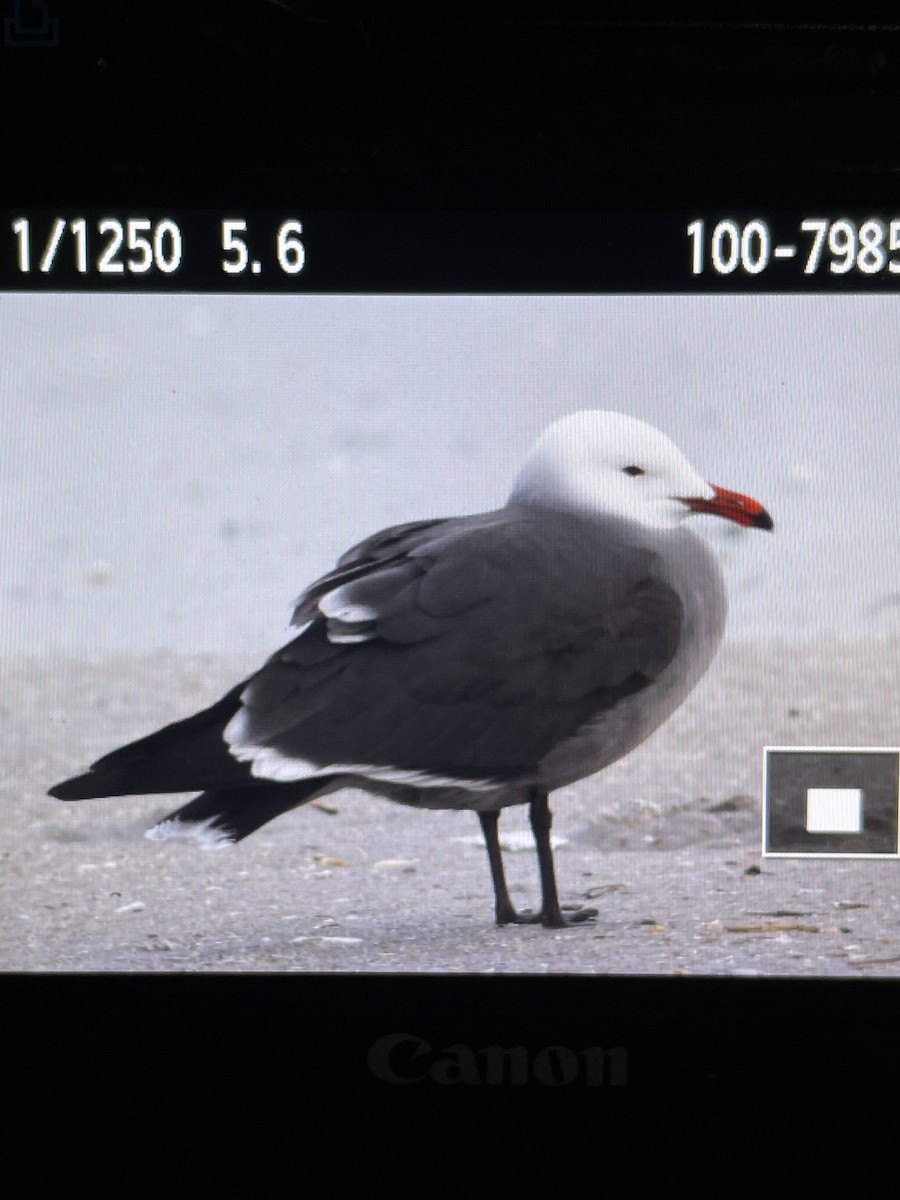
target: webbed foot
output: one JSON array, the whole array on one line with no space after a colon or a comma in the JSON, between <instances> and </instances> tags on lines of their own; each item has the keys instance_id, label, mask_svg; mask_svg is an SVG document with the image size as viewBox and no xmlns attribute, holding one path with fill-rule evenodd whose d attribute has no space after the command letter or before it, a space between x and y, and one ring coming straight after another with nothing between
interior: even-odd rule
<instances>
[{"instance_id":1,"label":"webbed foot","mask_svg":"<svg viewBox=\"0 0 900 1200\"><path fill-rule=\"evenodd\" d=\"M593 924L598 914L598 909L567 905L550 912L540 911L536 913L527 910L521 913L510 907L496 913L496 922L498 926L513 924L539 924L546 928L564 928L578 924Z\"/></svg>"}]
</instances>

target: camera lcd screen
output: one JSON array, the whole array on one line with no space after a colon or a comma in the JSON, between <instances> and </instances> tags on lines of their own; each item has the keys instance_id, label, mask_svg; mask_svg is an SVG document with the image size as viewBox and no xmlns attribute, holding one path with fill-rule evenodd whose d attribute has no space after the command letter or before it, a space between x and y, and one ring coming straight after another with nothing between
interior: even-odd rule
<instances>
[{"instance_id":1,"label":"camera lcd screen","mask_svg":"<svg viewBox=\"0 0 900 1200\"><path fill-rule=\"evenodd\" d=\"M371 285L316 286L308 232L300 251L283 236L259 259L236 221L202 279L178 275L172 231L125 226L123 247L84 248L71 218L48 260L55 225L10 213L4 230L10 274L0 301L2 423L5 884L0 913L3 969L16 971L478 973L852 977L900 974L897 925L900 601L897 531L896 296L873 286L863 221L821 234L818 288L809 267L818 229L806 230L792 262L752 229L692 235L685 220L660 255L678 256L683 276L629 275L622 246L611 275L569 257L578 285L536 287L503 259L481 290L434 236L418 240L439 263L430 287L383 287L387 242L371 249ZM126 763L76 804L47 793L113 752L229 697L221 718ZM550 846L562 921L545 921L533 822L536 791L550 795ZM382 530L445 518L470 519L400 532L332 577L290 624L297 600L351 549ZM492 811L513 919L499 921L482 813ZM247 693L234 692L284 647L315 634L321 643ZM539 438L567 416L598 411L616 416L569 429L548 451ZM717 631L717 572L728 600L724 634ZM532 512L575 516L534 532ZM890 234L883 226L881 278L890 282ZM444 218L460 244L474 219ZM519 508L514 531L501 518L512 494ZM169 821L201 793L216 800ZM290 805L284 790L321 780ZM93 272L104 252L122 274ZM597 247L616 240L598 218Z\"/></svg>"}]
</instances>

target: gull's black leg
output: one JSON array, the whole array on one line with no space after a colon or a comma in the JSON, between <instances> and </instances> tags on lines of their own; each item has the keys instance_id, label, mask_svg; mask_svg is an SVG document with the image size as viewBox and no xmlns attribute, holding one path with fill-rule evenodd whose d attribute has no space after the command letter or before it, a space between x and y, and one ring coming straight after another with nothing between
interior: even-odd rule
<instances>
[{"instance_id":1,"label":"gull's black leg","mask_svg":"<svg viewBox=\"0 0 900 1200\"><path fill-rule=\"evenodd\" d=\"M549 806L547 793L532 789L529 814L536 845L540 878L542 901L539 917L542 925L553 928L563 927L566 923L559 906L550 836L552 816Z\"/></svg>"},{"instance_id":2,"label":"gull's black leg","mask_svg":"<svg viewBox=\"0 0 900 1200\"><path fill-rule=\"evenodd\" d=\"M517 923L520 919L510 899L506 882L498 833L499 811L495 811L478 813L487 849L495 897L495 920L498 925Z\"/></svg>"},{"instance_id":3,"label":"gull's black leg","mask_svg":"<svg viewBox=\"0 0 900 1200\"><path fill-rule=\"evenodd\" d=\"M567 918L563 915L559 903L550 838L552 819L547 793L534 788L530 792L530 820L536 843L542 896L542 906L537 918L544 927L557 928L590 920L597 915L597 909L580 909Z\"/></svg>"},{"instance_id":4,"label":"gull's black leg","mask_svg":"<svg viewBox=\"0 0 900 1200\"><path fill-rule=\"evenodd\" d=\"M546 793L534 789L530 791L530 819L536 842L542 894L542 904L539 913L518 913L512 903L507 887L498 833L499 811L478 812L487 849L495 897L495 920L498 925L539 923L548 928L558 928L590 920L597 915L597 909L580 909L568 916L564 915L559 905L550 840L550 831L552 820Z\"/></svg>"}]
</instances>

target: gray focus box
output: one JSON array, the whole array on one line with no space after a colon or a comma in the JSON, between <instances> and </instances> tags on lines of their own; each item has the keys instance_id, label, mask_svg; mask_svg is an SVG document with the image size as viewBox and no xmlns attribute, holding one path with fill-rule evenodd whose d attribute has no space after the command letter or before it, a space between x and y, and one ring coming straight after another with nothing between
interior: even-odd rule
<instances>
[{"instance_id":1,"label":"gray focus box","mask_svg":"<svg viewBox=\"0 0 900 1200\"><path fill-rule=\"evenodd\" d=\"M900 749L862 748L765 747L764 754L763 823L763 854L772 857L900 857Z\"/></svg>"}]
</instances>

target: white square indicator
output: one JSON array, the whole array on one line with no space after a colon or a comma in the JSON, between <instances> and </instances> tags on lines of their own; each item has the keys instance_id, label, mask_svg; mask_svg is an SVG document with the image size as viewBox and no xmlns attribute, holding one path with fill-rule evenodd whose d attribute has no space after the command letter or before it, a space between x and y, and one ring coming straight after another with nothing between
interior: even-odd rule
<instances>
[{"instance_id":1,"label":"white square indicator","mask_svg":"<svg viewBox=\"0 0 900 1200\"><path fill-rule=\"evenodd\" d=\"M811 788L806 791L807 812L806 817L806 828L809 833L860 833L862 829L862 803L863 793L861 789L820 788Z\"/></svg>"}]
</instances>

